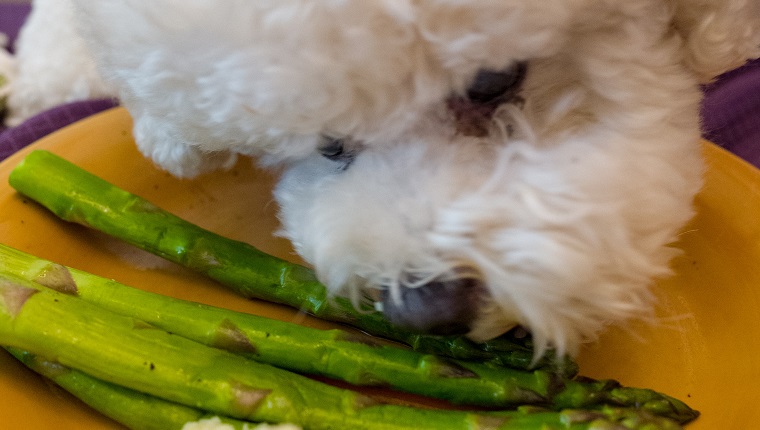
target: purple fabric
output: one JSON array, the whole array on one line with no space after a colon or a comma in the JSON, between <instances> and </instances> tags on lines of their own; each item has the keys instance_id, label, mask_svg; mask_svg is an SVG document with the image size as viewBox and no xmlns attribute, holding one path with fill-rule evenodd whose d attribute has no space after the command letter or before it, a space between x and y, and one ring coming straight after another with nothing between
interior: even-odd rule
<instances>
[{"instance_id":1,"label":"purple fabric","mask_svg":"<svg viewBox=\"0 0 760 430\"><path fill-rule=\"evenodd\" d=\"M10 4L0 3L0 32L5 33L9 38L9 46L12 52L13 43L18 35L19 30L24 22L31 9L31 6L27 4Z\"/></svg>"},{"instance_id":2,"label":"purple fabric","mask_svg":"<svg viewBox=\"0 0 760 430\"><path fill-rule=\"evenodd\" d=\"M22 148L56 130L91 115L116 106L116 101L108 99L75 102L62 105L36 115L28 119L18 126L0 132L0 161Z\"/></svg>"},{"instance_id":3,"label":"purple fabric","mask_svg":"<svg viewBox=\"0 0 760 430\"><path fill-rule=\"evenodd\" d=\"M760 168L760 60L755 60L738 69L727 73L705 89L705 97L702 110L703 133L706 138L725 148Z\"/></svg>"}]
</instances>

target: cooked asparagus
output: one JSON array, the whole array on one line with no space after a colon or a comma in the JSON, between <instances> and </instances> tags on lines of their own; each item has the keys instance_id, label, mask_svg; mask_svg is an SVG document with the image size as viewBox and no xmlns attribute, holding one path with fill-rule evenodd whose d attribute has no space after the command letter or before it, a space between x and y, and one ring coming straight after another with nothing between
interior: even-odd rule
<instances>
[{"instance_id":1,"label":"cooked asparagus","mask_svg":"<svg viewBox=\"0 0 760 430\"><path fill-rule=\"evenodd\" d=\"M465 362L453 363L398 348L375 346L355 341L338 330L322 331L182 301L134 289L79 271L66 268L0 245L0 279L34 281L64 293L95 303L112 311L209 345L222 346L278 366L301 372L314 372L354 382L378 382L402 387L416 393L472 404L503 407L524 404L542 405L557 410L572 408L598 408L603 405L627 406L686 422L694 418L697 413L680 401L650 390L619 386L615 381L572 380L540 370L530 371L489 367ZM33 288L46 289L28 283Z\"/></svg>"},{"instance_id":2,"label":"cooked asparagus","mask_svg":"<svg viewBox=\"0 0 760 430\"><path fill-rule=\"evenodd\" d=\"M211 415L203 411L168 401L133 390L99 380L79 371L65 367L58 363L15 348L6 348L10 353L32 370L49 379L102 414L133 430L181 430L186 423L211 418ZM246 424L253 424L224 417L223 422L232 426L237 430L242 430Z\"/></svg>"},{"instance_id":3,"label":"cooked asparagus","mask_svg":"<svg viewBox=\"0 0 760 430\"><path fill-rule=\"evenodd\" d=\"M350 333L342 330L322 330L180 300L129 287L82 271L64 267L0 244L0 275L18 276L79 297L113 312L133 317L170 332L208 345L226 349L259 361L301 373L321 375L359 385L387 386L413 393L447 400L455 403L494 407L501 407L540 402L557 383L559 376L547 371L526 371L446 359L380 343L370 336Z\"/></svg>"},{"instance_id":4,"label":"cooked asparagus","mask_svg":"<svg viewBox=\"0 0 760 430\"><path fill-rule=\"evenodd\" d=\"M632 410L617 410L548 412L525 409L510 412L486 413L422 409L380 404L361 394L332 387L219 350L205 346L148 326L133 319L108 312L74 297L53 291L32 289L20 280L6 281L0 287L2 302L0 306L0 343L24 348L44 357L55 357L56 363L80 370L104 380L176 402L215 413L256 421L292 422L308 429L465 429L482 428L505 429L586 429L617 425L623 428L676 429L680 426L671 420Z\"/></svg>"},{"instance_id":5,"label":"cooked asparagus","mask_svg":"<svg viewBox=\"0 0 760 430\"><path fill-rule=\"evenodd\" d=\"M508 412L476 412L431 410L381 404L362 394L333 387L173 335L134 319L103 310L78 298L48 289L33 288L26 280L6 278L0 285L0 343L22 348L64 366L79 370L103 380L168 400L210 412L254 421L289 422L304 426L307 430L336 429L398 430L405 429L520 429L524 430L617 428L630 429L679 429L677 422L641 411L603 408L597 411L574 411L552 412L524 409Z\"/></svg>"}]
</instances>

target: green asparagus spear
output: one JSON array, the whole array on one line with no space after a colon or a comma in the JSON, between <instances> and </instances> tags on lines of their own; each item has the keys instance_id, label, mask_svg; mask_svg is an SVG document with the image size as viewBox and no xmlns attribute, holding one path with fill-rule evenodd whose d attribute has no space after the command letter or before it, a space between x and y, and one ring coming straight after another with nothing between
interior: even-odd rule
<instances>
[{"instance_id":1,"label":"green asparagus spear","mask_svg":"<svg viewBox=\"0 0 760 430\"><path fill-rule=\"evenodd\" d=\"M32 370L49 379L102 414L131 429L138 430L181 430L186 423L211 418L211 415L203 411L168 401L133 390L99 380L79 371L68 368L57 363L15 348L6 348L11 354ZM254 424L224 417L221 421L237 430L243 430L247 423L251 428Z\"/></svg>"},{"instance_id":2,"label":"green asparagus spear","mask_svg":"<svg viewBox=\"0 0 760 430\"><path fill-rule=\"evenodd\" d=\"M113 312L132 317L176 334L213 346L221 346L264 362L300 372L321 374L355 383L380 383L398 387L416 393L474 405L501 407L523 404L540 404L557 410L571 408L593 408L603 404L634 407L685 422L694 418L696 413L679 401L653 391L621 386L613 381L569 380L542 370L529 371L491 367L465 362L449 362L401 349L358 342L340 330L323 331L169 298L135 289L80 271L64 267L0 245L0 277L18 278L36 282L96 304Z\"/></svg>"},{"instance_id":3,"label":"green asparagus spear","mask_svg":"<svg viewBox=\"0 0 760 430\"><path fill-rule=\"evenodd\" d=\"M215 414L259 422L292 422L309 430L338 429L394 430L455 429L591 429L617 426L626 429L679 429L679 423L641 411L603 408L597 411L536 412L529 410L496 413L431 410L381 404L369 397L352 391L337 388L218 349L203 345L150 326L146 323L110 312L72 296L48 289L37 289L25 280L5 278L0 284L0 344L23 349L102 380Z\"/></svg>"},{"instance_id":4,"label":"green asparagus spear","mask_svg":"<svg viewBox=\"0 0 760 430\"><path fill-rule=\"evenodd\" d=\"M136 391L99 380L76 370L69 369L57 363L14 348L7 348L13 355L34 371L50 379L101 413L134 430L180 430L186 422L209 419L210 414ZM636 428L635 425L652 430L661 429L679 429L680 427L669 421L623 409L606 409L598 412L590 411L565 411L558 414L547 413L538 409L523 407L502 417L496 412L493 417L481 416L480 423L485 429L489 419L495 424L503 419L510 418L516 421L515 426L510 428L539 429L542 422L545 430L571 428L590 429L589 422L595 422L596 428L605 428L601 425L613 422L630 421L634 423L622 428ZM244 430L245 422L221 416L220 422L231 425L235 430ZM521 427L530 424L534 427ZM651 427L644 427L645 422ZM552 422L560 423L552 426Z\"/></svg>"},{"instance_id":5,"label":"green asparagus spear","mask_svg":"<svg viewBox=\"0 0 760 430\"><path fill-rule=\"evenodd\" d=\"M556 384L556 376L546 371L527 371L445 359L398 347L383 345L372 338L339 330L322 330L180 300L136 289L81 271L64 267L0 244L0 273L23 278L81 298L116 313L133 317L165 330L210 346L220 347L262 362L301 373L314 374L342 380L357 385L388 386L415 394L447 400L454 403L493 407L502 407L539 402Z\"/></svg>"},{"instance_id":6,"label":"green asparagus spear","mask_svg":"<svg viewBox=\"0 0 760 430\"><path fill-rule=\"evenodd\" d=\"M558 360L559 366L549 353L536 362L533 349L505 336L479 345L463 337L422 335L401 330L393 326L379 313L367 308L356 310L346 298L329 296L326 287L318 282L311 270L264 253L245 243L225 238L174 216L143 199L118 188L49 152L37 150L29 154L10 174L10 183L15 189L45 206L62 219L94 228L169 260L204 274L246 297L266 300L291 306L320 318L347 323L375 335L403 342L420 351L464 360L489 361L494 364L527 369L546 366L556 367L569 376L577 371L577 366L569 359Z\"/></svg>"}]
</instances>

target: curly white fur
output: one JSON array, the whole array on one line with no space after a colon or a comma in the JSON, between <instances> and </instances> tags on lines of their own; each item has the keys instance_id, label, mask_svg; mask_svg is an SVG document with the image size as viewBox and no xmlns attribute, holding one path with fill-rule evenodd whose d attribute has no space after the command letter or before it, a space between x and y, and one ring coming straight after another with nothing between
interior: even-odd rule
<instances>
[{"instance_id":1,"label":"curly white fur","mask_svg":"<svg viewBox=\"0 0 760 430\"><path fill-rule=\"evenodd\" d=\"M9 127L17 125L27 118L41 111L63 103L94 97L106 97L115 93L100 78L80 36L74 26L71 6L68 1L52 0L35 0L34 7L25 25L20 32L15 52L17 68L8 99L9 116L4 120Z\"/></svg>"},{"instance_id":2,"label":"curly white fur","mask_svg":"<svg viewBox=\"0 0 760 430\"><path fill-rule=\"evenodd\" d=\"M756 0L492 0L264 1L230 0L222 4L208 0L75 0L77 14L102 76L119 90L119 97L135 118L135 135L141 150L158 164L179 176L192 176L233 163L237 154L256 155L266 164L282 164L288 167L276 191L285 234L331 288L387 288L397 297L401 288L415 288L423 280L464 274L480 279L488 290L470 335L479 340L494 336L518 323L529 327L541 348L549 344L571 353L610 324L648 315L652 307L651 280L669 274L668 261L676 251L668 246L692 214L692 198L701 186L698 112L699 84L759 53L760 2ZM481 137L463 136L458 130L446 100L464 93L480 69L502 69L517 61L529 64L519 103L500 106ZM323 136L350 139L362 148L349 168L318 155Z\"/></svg>"}]
</instances>

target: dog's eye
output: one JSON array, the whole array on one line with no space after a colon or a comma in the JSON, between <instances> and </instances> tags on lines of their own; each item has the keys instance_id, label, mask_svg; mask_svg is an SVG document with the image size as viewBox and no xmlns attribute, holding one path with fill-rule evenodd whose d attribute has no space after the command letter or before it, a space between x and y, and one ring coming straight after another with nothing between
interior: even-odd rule
<instances>
[{"instance_id":1,"label":"dog's eye","mask_svg":"<svg viewBox=\"0 0 760 430\"><path fill-rule=\"evenodd\" d=\"M321 155L329 159L337 161L343 155L344 151L344 140L335 138L325 137L324 136L322 144L319 146L318 150Z\"/></svg>"},{"instance_id":2,"label":"dog's eye","mask_svg":"<svg viewBox=\"0 0 760 430\"><path fill-rule=\"evenodd\" d=\"M318 148L318 152L324 157L332 161L338 162L343 164L343 169L346 169L353 161L358 151L360 146L357 141L347 138L334 138L323 135L322 140Z\"/></svg>"},{"instance_id":3,"label":"dog's eye","mask_svg":"<svg viewBox=\"0 0 760 430\"><path fill-rule=\"evenodd\" d=\"M472 84L467 91L467 96L469 100L475 103L487 104L507 102L514 98L519 91L520 87L524 80L527 70L527 66L525 62L516 62L506 69L497 71L492 70L482 69L478 72Z\"/></svg>"}]
</instances>

